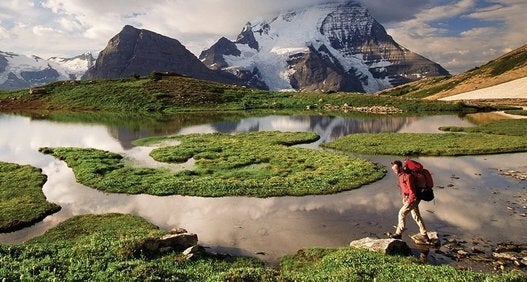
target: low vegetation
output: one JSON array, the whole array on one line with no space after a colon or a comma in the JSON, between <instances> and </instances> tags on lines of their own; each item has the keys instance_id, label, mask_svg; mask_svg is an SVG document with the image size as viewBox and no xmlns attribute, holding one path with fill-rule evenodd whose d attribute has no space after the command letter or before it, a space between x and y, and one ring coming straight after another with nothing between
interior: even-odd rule
<instances>
[{"instance_id":1,"label":"low vegetation","mask_svg":"<svg viewBox=\"0 0 527 282\"><path fill-rule=\"evenodd\" d=\"M457 127L453 126L447 127L441 127L438 129L445 131L455 132L478 133L483 133L500 135L519 136L527 136L527 119L505 119L483 124L475 127Z\"/></svg>"},{"instance_id":2,"label":"low vegetation","mask_svg":"<svg viewBox=\"0 0 527 282\"><path fill-rule=\"evenodd\" d=\"M22 166L15 164L0 162L0 232L9 232L21 229L41 220L45 217L60 210L60 207L55 204L47 202L45 197L42 191L42 187L46 181L46 176L41 173L41 170L30 166Z\"/></svg>"},{"instance_id":3,"label":"low vegetation","mask_svg":"<svg viewBox=\"0 0 527 282\"><path fill-rule=\"evenodd\" d=\"M459 270L449 266L435 266L419 264L416 259L396 256L389 256L353 248L325 249L316 248L301 250L295 255L282 258L281 265L281 278L287 281L442 281L522 281L526 278L522 273L516 272L497 274L488 274Z\"/></svg>"},{"instance_id":4,"label":"low vegetation","mask_svg":"<svg viewBox=\"0 0 527 282\"><path fill-rule=\"evenodd\" d=\"M420 265L416 259L385 255L350 248L334 249L311 249L301 250L295 255L282 258L281 265L277 268L265 266L263 262L253 258L235 257L203 253L188 259L181 252L173 251L154 253L142 252L141 247L146 240L160 237L164 233L155 226L136 216L119 214L77 216L62 223L41 236L22 244L14 245L0 245L0 277L7 281L134 281L373 281L514 281L525 281L525 275L519 272L509 272L498 274L478 273L469 271L457 270L449 266Z\"/></svg>"},{"instance_id":5,"label":"low vegetation","mask_svg":"<svg viewBox=\"0 0 527 282\"><path fill-rule=\"evenodd\" d=\"M167 169L137 168L126 165L121 155L93 149L67 148L44 148L40 151L46 153L65 161L73 170L78 181L83 184L104 191L118 193L144 193L156 195L187 195L213 197L230 196L241 196L264 197L292 195L297 196L313 194L327 194L353 189L382 178L385 174L385 169L367 161L339 154L294 147L292 145L317 141L319 136L313 133L258 132L234 135L222 134L197 134L140 140L138 144L166 143L177 141L182 143L176 146L167 146L155 149L150 154L156 161L172 163L181 163L193 158L195 162L194 168L190 170L171 171Z\"/></svg>"},{"instance_id":6,"label":"low vegetation","mask_svg":"<svg viewBox=\"0 0 527 282\"><path fill-rule=\"evenodd\" d=\"M155 226L136 216L116 214L79 216L72 218L50 230L42 236L19 245L0 245L0 278L9 281L54 281L166 281L225 281L230 279L237 281L254 278L261 280L268 280L274 277L275 271L264 267L262 262L255 259L204 255L190 261L177 251L155 256L143 254L138 246L150 238L158 238L164 233Z\"/></svg>"},{"instance_id":7,"label":"low vegetation","mask_svg":"<svg viewBox=\"0 0 527 282\"><path fill-rule=\"evenodd\" d=\"M514 115L518 115L527 116L527 110L508 110L506 111L505 112L505 113Z\"/></svg>"},{"instance_id":8,"label":"low vegetation","mask_svg":"<svg viewBox=\"0 0 527 282\"><path fill-rule=\"evenodd\" d=\"M219 111L265 109L307 109L321 111L329 107L338 108L381 106L393 107L404 111L418 112L457 111L473 111L475 108L459 103L436 101L423 101L419 99L407 99L395 97L368 95L353 93L313 93L279 92L255 90L242 87L198 80L186 77L163 75L160 80L152 77L94 81L65 81L57 82L41 87L43 91L38 94L29 94L28 90L10 91L0 91L0 111L32 110L75 111L96 111L150 113L173 113L197 111Z\"/></svg>"},{"instance_id":9,"label":"low vegetation","mask_svg":"<svg viewBox=\"0 0 527 282\"><path fill-rule=\"evenodd\" d=\"M511 120L499 120L473 127L461 127L451 126L438 128L443 131L458 132L456 133L437 134L429 133L398 133L354 134L348 135L332 142L320 145L324 147L349 152L365 154L378 154L408 156L414 155L441 156L473 155L520 152L527 152L527 119L513 119Z\"/></svg>"},{"instance_id":10,"label":"low vegetation","mask_svg":"<svg viewBox=\"0 0 527 282\"><path fill-rule=\"evenodd\" d=\"M324 147L349 152L364 154L410 156L449 156L489 154L519 152L523 152L527 151L527 139L519 136L512 136L476 133L466 134L453 133L443 134L421 133L378 133L376 134L351 134L329 143L321 144Z\"/></svg>"}]
</instances>

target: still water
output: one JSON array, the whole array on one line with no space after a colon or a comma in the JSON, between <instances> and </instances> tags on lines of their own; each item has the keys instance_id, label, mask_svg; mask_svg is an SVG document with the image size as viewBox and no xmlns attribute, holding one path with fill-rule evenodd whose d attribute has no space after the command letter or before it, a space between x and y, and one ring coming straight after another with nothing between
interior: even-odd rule
<instances>
[{"instance_id":1,"label":"still water","mask_svg":"<svg viewBox=\"0 0 527 282\"><path fill-rule=\"evenodd\" d=\"M31 165L42 169L49 179L42 189L48 200L62 206L62 210L31 227L8 234L0 234L0 243L18 243L42 234L50 228L75 215L108 213L112 212L136 214L166 230L181 226L198 235L200 244L212 251L237 255L255 256L268 262L276 262L281 255L292 254L302 247L334 247L348 245L350 241L368 236L383 237L383 232L392 231L401 202L394 174L389 174L382 180L355 190L332 195L270 198L264 199L240 197L206 198L179 196L124 195L103 193L77 183L71 170L61 161L38 152L39 147L56 147L63 146L88 147L107 150L125 155L129 161L139 166L162 166L147 156L151 148L133 146L132 141L138 138L155 135L223 132L234 133L253 131L311 131L321 135L320 141L302 146L315 149L323 142L327 142L348 134L363 132L438 132L437 127L447 125L472 126L479 117L460 117L453 115L414 117L334 117L319 115L282 116L278 115L251 116L227 115L189 115L154 121L127 117L103 118L56 118L48 119L0 114L0 161ZM521 215L527 212L527 182L498 174L500 170L527 169L527 153L513 154L457 157L424 157L418 159L434 174L436 200L420 204L421 212L429 230L469 241L478 238L495 242L510 241L527 242L527 218ZM388 156L362 156L387 167L394 158ZM417 233L417 228L409 217L407 234Z\"/></svg>"}]
</instances>

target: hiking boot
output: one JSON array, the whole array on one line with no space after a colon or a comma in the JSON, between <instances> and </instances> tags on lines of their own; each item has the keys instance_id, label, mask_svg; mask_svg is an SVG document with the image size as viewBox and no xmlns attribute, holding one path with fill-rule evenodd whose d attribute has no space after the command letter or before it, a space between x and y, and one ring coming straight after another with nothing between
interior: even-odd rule
<instances>
[{"instance_id":1,"label":"hiking boot","mask_svg":"<svg viewBox=\"0 0 527 282\"><path fill-rule=\"evenodd\" d=\"M430 242L430 240L427 234L417 234L419 235L415 235L415 239L422 242L428 242L426 243Z\"/></svg>"},{"instance_id":2,"label":"hiking boot","mask_svg":"<svg viewBox=\"0 0 527 282\"><path fill-rule=\"evenodd\" d=\"M401 239L401 234L391 233L386 233L387 236L392 239Z\"/></svg>"}]
</instances>

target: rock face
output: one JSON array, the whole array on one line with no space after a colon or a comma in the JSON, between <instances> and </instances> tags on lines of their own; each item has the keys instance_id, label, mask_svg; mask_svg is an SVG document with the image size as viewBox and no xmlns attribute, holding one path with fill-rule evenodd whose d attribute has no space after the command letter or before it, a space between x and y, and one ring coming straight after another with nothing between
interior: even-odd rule
<instances>
[{"instance_id":1,"label":"rock face","mask_svg":"<svg viewBox=\"0 0 527 282\"><path fill-rule=\"evenodd\" d=\"M100 52L94 67L90 68L86 74L86 79L103 79L129 77L133 75L139 75L143 76L148 75L154 72L167 72L190 76L200 79L231 83L236 83L240 81L237 78L229 74L209 69L200 61L177 40L147 30L134 28L134 27L127 25L122 30L109 41L105 49ZM223 49L228 53L229 49Z\"/></svg>"},{"instance_id":2,"label":"rock face","mask_svg":"<svg viewBox=\"0 0 527 282\"><path fill-rule=\"evenodd\" d=\"M427 77L449 74L446 70L439 65L399 45L386 32L383 26L372 17L367 10L355 1L344 3L336 2L328 4L323 4L301 9L278 15L271 20L258 22L254 24L248 23L234 42L228 42L223 38L200 55L200 59L212 69L223 69L246 79L257 79L247 73L259 74L262 83L272 90L292 89L301 90L340 91L338 90L372 92ZM228 49L219 47L229 45Z\"/></svg>"},{"instance_id":3,"label":"rock face","mask_svg":"<svg viewBox=\"0 0 527 282\"><path fill-rule=\"evenodd\" d=\"M395 239L377 239L368 237L359 240L353 241L350 244L351 247L366 249L377 252L390 255L410 255L411 251L409 247L404 241Z\"/></svg>"},{"instance_id":4,"label":"rock face","mask_svg":"<svg viewBox=\"0 0 527 282\"><path fill-rule=\"evenodd\" d=\"M85 54L71 58L63 58L53 57L46 60L36 56L28 56L7 52L0 51L0 90L11 90L38 86L59 80L78 80L93 64L95 60L89 52Z\"/></svg>"}]
</instances>

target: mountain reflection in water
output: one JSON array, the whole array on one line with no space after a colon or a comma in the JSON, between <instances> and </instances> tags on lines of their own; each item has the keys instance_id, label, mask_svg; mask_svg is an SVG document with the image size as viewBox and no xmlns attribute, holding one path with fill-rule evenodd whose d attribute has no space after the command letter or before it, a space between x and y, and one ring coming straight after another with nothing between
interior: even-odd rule
<instances>
[{"instance_id":1,"label":"mountain reflection in water","mask_svg":"<svg viewBox=\"0 0 527 282\"><path fill-rule=\"evenodd\" d=\"M445 125L470 126L471 122L453 115L414 117L351 118L320 116L271 116L234 118L222 116L191 119L168 120L165 130L157 123L154 128L135 123L133 127L92 123L69 123L40 120L10 115L0 115L0 161L31 165L42 168L48 179L43 189L48 200L63 206L62 210L33 226L14 233L0 234L0 243L21 242L44 233L48 229L75 215L91 213L97 214L113 212L137 214L166 230L178 226L198 234L201 244L213 250L239 255L257 256L269 262L275 262L281 256L294 253L300 248L313 246L332 247L348 245L350 241L367 236L382 236L384 232L393 230L400 203L400 198L394 174L389 174L382 180L355 190L332 195L270 198L264 199L240 197L208 198L173 196L128 195L103 193L77 183L72 172L64 162L38 152L38 148L46 146L54 147L63 146L88 147L107 150L125 155L137 166L166 166L153 161L147 156L150 148L134 147L131 142L137 138L156 135L222 132L229 133L276 130L283 131L312 131L320 135L321 139L307 147L318 148L318 143L327 142L348 134L363 132L438 132L437 127ZM476 236L495 241L527 241L525 229L526 218L519 215L526 212L527 196L526 183L499 174L498 169L513 169L527 164L527 153L468 157L440 157L418 158L434 173L436 201L421 204L422 215L429 229L469 240ZM388 166L393 157L379 156L367 156L370 160ZM408 220L408 235L417 232L416 224ZM192 167L192 161L182 166Z\"/></svg>"}]
</instances>

